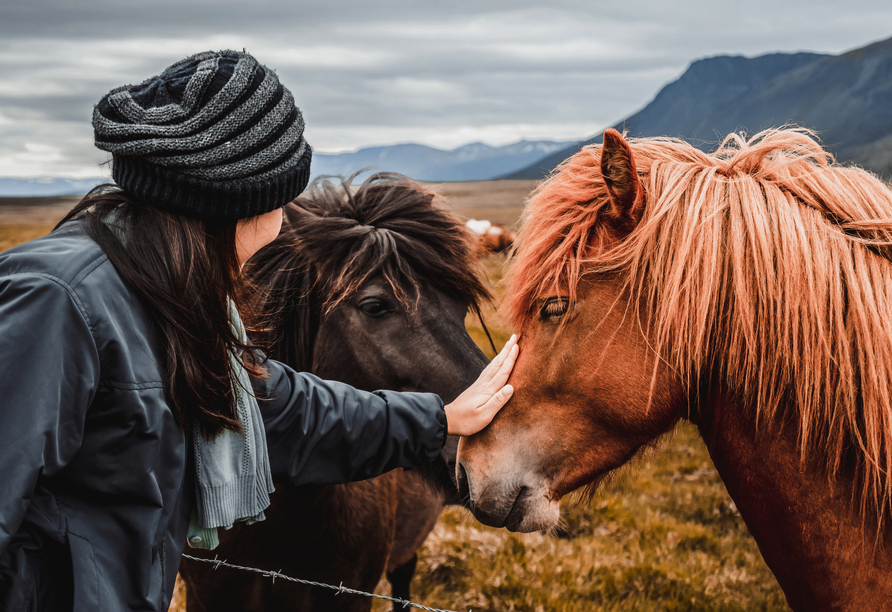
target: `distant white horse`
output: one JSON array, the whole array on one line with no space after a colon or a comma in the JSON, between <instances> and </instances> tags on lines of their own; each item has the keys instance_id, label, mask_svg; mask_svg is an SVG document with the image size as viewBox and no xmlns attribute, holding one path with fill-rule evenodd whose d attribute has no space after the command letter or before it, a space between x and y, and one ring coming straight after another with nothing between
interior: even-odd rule
<instances>
[{"instance_id":1,"label":"distant white horse","mask_svg":"<svg viewBox=\"0 0 892 612\"><path fill-rule=\"evenodd\" d=\"M471 218L466 222L466 226L479 237L479 244L482 250L486 253L492 253L505 251L513 246L516 236L515 232L509 229L504 225L492 222L488 220L479 220Z\"/></svg>"}]
</instances>

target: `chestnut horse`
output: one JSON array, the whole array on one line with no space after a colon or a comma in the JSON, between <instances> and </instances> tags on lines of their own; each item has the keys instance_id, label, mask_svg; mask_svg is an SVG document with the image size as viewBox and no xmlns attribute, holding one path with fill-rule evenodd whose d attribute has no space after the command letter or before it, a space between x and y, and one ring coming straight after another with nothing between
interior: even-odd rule
<instances>
[{"instance_id":1,"label":"chestnut horse","mask_svg":"<svg viewBox=\"0 0 892 612\"><path fill-rule=\"evenodd\" d=\"M478 266L473 239L458 218L440 206L433 193L399 175L376 174L357 188L323 181L286 207L283 233L249 262L248 272L265 294L268 311L279 314L271 355L294 368L361 388L437 392L447 403L472 383L488 362L464 328L465 313L490 296L476 273ZM399 469L367 481L331 486L294 486L278 482L264 521L249 526L239 523L222 535L219 549L203 553L240 565L280 571L289 576L373 592L385 571L397 598L407 599L419 548L435 524L445 501L457 502L453 474L457 439L450 439L440 461L411 471ZM222 610L369 611L372 599L267 578L234 570L216 570L209 564L184 560L180 571L187 587L187 609L217 612Z\"/></svg>"},{"instance_id":2,"label":"chestnut horse","mask_svg":"<svg viewBox=\"0 0 892 612\"><path fill-rule=\"evenodd\" d=\"M525 213L519 248L508 282L506 307L515 326L522 330L522 350L510 380L516 394L485 431L460 443L458 478L480 522L521 532L551 528L558 523L560 497L584 485L592 487L683 418L695 423L729 492L793 610L875 610L892 608L892 317L892 192L879 179L861 169L836 165L807 130L776 128L747 139L733 133L710 155L679 140L663 138L625 140L615 130L606 131L603 145L583 148L537 189Z\"/></svg>"}]
</instances>

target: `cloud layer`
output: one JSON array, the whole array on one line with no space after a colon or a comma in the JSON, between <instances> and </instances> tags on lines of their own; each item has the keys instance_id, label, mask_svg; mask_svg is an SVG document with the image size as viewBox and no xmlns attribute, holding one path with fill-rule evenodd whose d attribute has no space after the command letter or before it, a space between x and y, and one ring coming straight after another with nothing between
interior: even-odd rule
<instances>
[{"instance_id":1,"label":"cloud layer","mask_svg":"<svg viewBox=\"0 0 892 612\"><path fill-rule=\"evenodd\" d=\"M774 51L811 51L836 53L892 36L892 16L886 1L842 3L757 1L744 3L697 1L652 3L639 0L617 2L506 2L329 1L311 4L271 0L253 2L158 0L149 3L127 0L39 1L0 7L0 176L102 176L105 154L92 148L91 106L112 87L144 80L182 57L205 49L244 48L276 71L294 95L307 120L307 139L320 151L338 151L370 145L412 141L447 148L474 141L503 144L525 138L573 139L586 137L644 106L661 86L677 77L693 59L720 54L757 55Z\"/></svg>"}]
</instances>

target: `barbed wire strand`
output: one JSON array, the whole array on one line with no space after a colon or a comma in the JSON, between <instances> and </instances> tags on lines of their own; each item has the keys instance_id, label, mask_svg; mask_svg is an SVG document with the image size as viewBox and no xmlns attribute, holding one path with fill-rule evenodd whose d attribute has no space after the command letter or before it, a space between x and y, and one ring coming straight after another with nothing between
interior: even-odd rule
<instances>
[{"instance_id":1,"label":"barbed wire strand","mask_svg":"<svg viewBox=\"0 0 892 612\"><path fill-rule=\"evenodd\" d=\"M335 590L339 594L345 593L358 595L390 601L399 604L404 608L415 608L431 612L454 612L456 611L432 608L406 600L366 592L344 587L342 583L338 586L290 577L279 572L231 564L224 560L219 560L215 554L215 559L200 558L184 554L181 556L191 560L213 564L215 570L222 566L230 568L253 572L272 579L273 585L276 578L284 579L292 582Z\"/></svg>"}]
</instances>

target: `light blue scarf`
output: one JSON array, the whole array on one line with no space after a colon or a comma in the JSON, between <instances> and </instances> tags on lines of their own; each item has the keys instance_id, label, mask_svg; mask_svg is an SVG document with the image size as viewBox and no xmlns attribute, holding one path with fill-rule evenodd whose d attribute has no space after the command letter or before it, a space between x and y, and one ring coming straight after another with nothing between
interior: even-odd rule
<instances>
[{"instance_id":1,"label":"light blue scarf","mask_svg":"<svg viewBox=\"0 0 892 612\"><path fill-rule=\"evenodd\" d=\"M269 506L269 493L274 491L269 464L265 433L258 403L252 392L250 377L241 360L236 354L230 353L230 361L238 379L234 391L243 433L225 432L212 441L207 441L196 431L193 435L193 441L196 475L196 507L192 512L187 538L189 545L194 548L214 549L219 543L216 528L221 527L228 529L237 521L251 523L265 519L264 510ZM229 304L231 323L234 335L243 343L247 343L247 335L235 304L230 299ZM117 225L117 214L113 211L103 221L127 247L126 228Z\"/></svg>"},{"instance_id":2,"label":"light blue scarf","mask_svg":"<svg viewBox=\"0 0 892 612\"><path fill-rule=\"evenodd\" d=\"M214 549L218 544L217 527L229 528L237 521L253 522L265 519L264 510L269 506L269 494L274 491L269 464L265 432L258 402L252 391L250 377L240 358L232 352L230 358L233 370L238 375L234 391L243 433L225 432L213 440L207 441L197 431L193 433L193 441L196 475L196 506L191 518L187 542L194 548ZM237 338L246 343L247 337L243 324L234 304L230 301L230 309L233 330Z\"/></svg>"}]
</instances>

